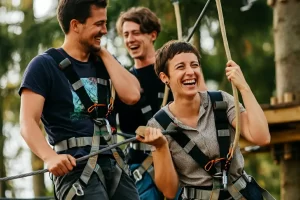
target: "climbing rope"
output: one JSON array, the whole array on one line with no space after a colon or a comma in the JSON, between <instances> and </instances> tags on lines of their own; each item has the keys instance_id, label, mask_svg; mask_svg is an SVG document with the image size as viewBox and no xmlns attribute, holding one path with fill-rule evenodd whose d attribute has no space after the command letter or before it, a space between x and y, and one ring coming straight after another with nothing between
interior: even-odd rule
<instances>
[{"instance_id":1,"label":"climbing rope","mask_svg":"<svg viewBox=\"0 0 300 200\"><path fill-rule=\"evenodd\" d=\"M236 127L235 138L233 143L229 151L228 160L231 160L233 156L235 150L238 144L240 136L240 111L239 102L238 93L237 89L233 83L231 83L233 92L235 109L236 121ZM225 50L226 54L227 60L232 60L230 51L227 38L226 33L223 15L222 10L222 8L220 0L216 0L216 2L218 13L219 20L221 32L223 40Z\"/></svg>"},{"instance_id":2,"label":"climbing rope","mask_svg":"<svg viewBox=\"0 0 300 200\"><path fill-rule=\"evenodd\" d=\"M136 142L137 141L136 137L132 137L132 134L118 133L115 134L121 135L127 137L131 137L127 139L115 144L107 146L106 144L105 148L99 150L95 152L85 156L76 159L76 163L86 160L89 158L102 153L106 151L108 151L119 146L132 142ZM31 171L33 172L25 173L23 174L0 178L0 182L8 181L10 180L22 178L35 175L42 174L50 171L47 169L42 169L44 170ZM136 134L142 136L143 138L145 130L148 127L143 126L139 126L136 131ZM177 130L172 130L168 131L162 131L162 134L167 135L177 133Z\"/></svg>"},{"instance_id":3,"label":"climbing rope","mask_svg":"<svg viewBox=\"0 0 300 200\"><path fill-rule=\"evenodd\" d=\"M177 25L177 30L178 40L183 40L182 35L182 30L180 13L179 6L179 1L177 0L171 0L174 7L176 23ZM193 35L200 22L204 15L205 11L206 11L209 4L211 0L208 0L205 5L198 17L193 27L192 26L192 30L189 34L186 41L189 42ZM169 94L169 90L170 90L168 86L166 84L165 86L164 95L161 107L165 106L166 105Z\"/></svg>"}]
</instances>

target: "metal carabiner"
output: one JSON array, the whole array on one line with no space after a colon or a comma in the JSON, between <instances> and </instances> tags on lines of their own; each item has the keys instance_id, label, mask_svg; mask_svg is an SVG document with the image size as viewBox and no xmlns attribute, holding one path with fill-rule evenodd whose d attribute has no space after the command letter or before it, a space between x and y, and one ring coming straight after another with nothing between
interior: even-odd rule
<instances>
[{"instance_id":1,"label":"metal carabiner","mask_svg":"<svg viewBox=\"0 0 300 200\"><path fill-rule=\"evenodd\" d=\"M83 196L84 194L84 192L81 185L77 182L76 182L71 186L74 188L75 192L76 195L79 196Z\"/></svg>"}]
</instances>

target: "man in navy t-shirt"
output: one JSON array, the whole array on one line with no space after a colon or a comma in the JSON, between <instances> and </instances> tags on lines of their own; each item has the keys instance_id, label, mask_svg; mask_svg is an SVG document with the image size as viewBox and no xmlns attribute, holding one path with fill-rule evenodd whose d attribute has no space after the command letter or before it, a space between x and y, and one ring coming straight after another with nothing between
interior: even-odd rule
<instances>
[{"instance_id":1,"label":"man in navy t-shirt","mask_svg":"<svg viewBox=\"0 0 300 200\"><path fill-rule=\"evenodd\" d=\"M65 35L64 43L61 48L52 50L37 56L31 61L26 69L19 92L21 96L20 121L22 135L32 151L45 162L49 171L54 175L53 179L55 186L55 194L58 199L75 199L84 197L84 199L121 199L126 200L139 199L134 183L122 169L116 164L116 160L110 151L100 154L94 163L90 160L77 164L75 159L86 155L93 151L98 150L101 145L107 145L107 141L98 135L109 133L110 112L109 105L109 84L112 83L120 100L126 104L134 104L140 99L140 88L138 80L124 69L109 52L100 46L101 37L107 33L106 22L107 0L86 1L60 0L57 11L58 20ZM40 118L44 124L48 137L48 141L53 147L49 146L39 126ZM60 58L68 58L61 62ZM117 170L121 171L118 176Z\"/></svg>"}]
</instances>

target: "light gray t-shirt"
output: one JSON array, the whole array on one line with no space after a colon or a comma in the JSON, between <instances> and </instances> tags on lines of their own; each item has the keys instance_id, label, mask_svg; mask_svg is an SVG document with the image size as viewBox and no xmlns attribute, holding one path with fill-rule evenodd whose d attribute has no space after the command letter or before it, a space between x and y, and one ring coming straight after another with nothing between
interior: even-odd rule
<instances>
[{"instance_id":1,"label":"light gray t-shirt","mask_svg":"<svg viewBox=\"0 0 300 200\"><path fill-rule=\"evenodd\" d=\"M219 158L219 146L217 140L215 123L212 104L207 92L199 92L201 99L201 103L199 113L199 118L197 126L197 129L188 126L179 121L169 110L169 104L162 108L180 128L182 128L184 133L195 143L202 152L210 158ZM181 147L172 137L167 135L166 137L168 141L171 154L175 168L178 174L181 186L212 186L212 177L189 155L184 151ZM230 167L229 179L232 181L236 180L242 173L244 165L244 160L239 147L237 147ZM233 96L223 91L221 91L223 97L223 101L227 102L228 107L227 110L227 114L230 124L235 118L234 100ZM148 121L148 126L158 128L162 130L163 129L156 120L153 118ZM233 142L235 133L234 128L230 126L231 141ZM243 112L245 111L244 107L240 103L240 111Z\"/></svg>"}]
</instances>

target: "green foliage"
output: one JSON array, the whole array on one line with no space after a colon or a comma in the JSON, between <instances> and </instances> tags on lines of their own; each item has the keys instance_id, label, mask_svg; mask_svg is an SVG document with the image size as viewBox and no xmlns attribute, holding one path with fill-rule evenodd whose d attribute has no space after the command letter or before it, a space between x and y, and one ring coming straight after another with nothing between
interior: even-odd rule
<instances>
[{"instance_id":1,"label":"green foliage","mask_svg":"<svg viewBox=\"0 0 300 200\"><path fill-rule=\"evenodd\" d=\"M265 1L256 1L250 10L245 12L240 11L242 0L237 1L222 1L223 11L229 45L232 57L241 67L247 80L259 102L260 103L267 103L275 88L275 80L274 53L272 33L272 10L267 6ZM19 24L22 29L22 33L18 35L8 31L9 24L0 24L0 77L4 76L15 61L12 58L13 53L17 53L21 56L20 67L22 73L30 60L39 53L52 46L57 47L61 45L63 40L63 34L55 17L49 17L43 20L38 20L34 18L32 6L32 1L26 1L26 4L16 8L9 4L1 5L7 7L8 10L21 10L24 14L24 21ZM218 26L216 30L214 24L218 23L217 11L214 0L212 0L195 34L202 36L201 40L200 51L202 55L201 63L205 76L206 80L214 80L218 83L220 88L225 90L231 93L231 85L226 79L224 72L226 61L222 38ZM148 7L156 13L161 20L162 30L155 44L156 49L160 47L166 42L172 39L177 39L177 34L176 23L173 5L170 0L153 0L149 1L141 0L110 0L110 4L108 10L108 22L110 30L115 30L115 23L120 13L134 6L144 6ZM278 166L271 165L272 159L266 155L246 155L246 164L247 172L255 176L258 181L278 197L279 185L278 170ZM182 21L183 35L186 37L194 24L205 4L207 0L183 0L179 3ZM14 113L15 119L4 116L5 120L10 120L17 122L19 103L19 98L16 92L17 86L8 86L2 90L5 97L4 104L5 110ZM213 49L204 48L205 38L199 33L204 30L208 31L213 43ZM108 36L113 41L117 34L113 31L110 31ZM272 177L272 183L266 181ZM262 166L268 170L264 172Z\"/></svg>"},{"instance_id":2,"label":"green foliage","mask_svg":"<svg viewBox=\"0 0 300 200\"><path fill-rule=\"evenodd\" d=\"M250 153L245 155L244 154L245 160L245 169L248 174L253 176L259 185L269 191L275 198L279 200L280 198L280 192L279 187L280 189L279 174L279 166L275 164L270 154L271 153L262 153L256 154Z\"/></svg>"}]
</instances>

